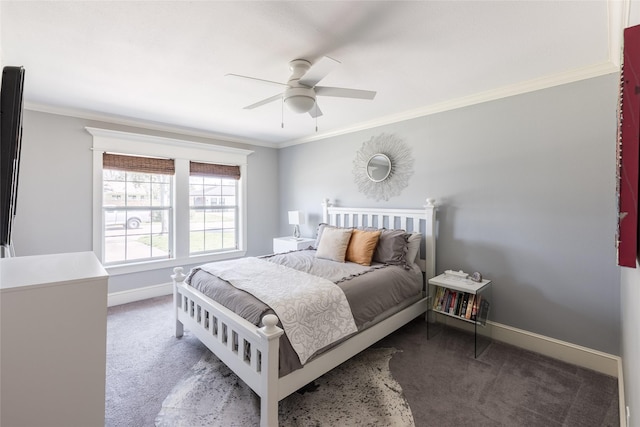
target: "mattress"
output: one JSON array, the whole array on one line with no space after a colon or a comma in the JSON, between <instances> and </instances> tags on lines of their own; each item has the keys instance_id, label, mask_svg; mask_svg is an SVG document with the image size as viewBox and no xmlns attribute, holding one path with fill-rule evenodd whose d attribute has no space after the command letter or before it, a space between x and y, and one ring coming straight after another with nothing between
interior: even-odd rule
<instances>
[{"instance_id":1,"label":"mattress","mask_svg":"<svg viewBox=\"0 0 640 427\"><path fill-rule=\"evenodd\" d=\"M422 297L423 287L422 273L416 265L409 267L374 263L369 267L350 262L342 263L316 258L314 249L308 249L261 257L265 260L324 278L333 282L342 289L351 309L358 333L408 306ZM191 271L185 282L212 299L254 324L260 327L262 316L273 313L270 307L247 292L240 290L223 280L197 267ZM283 376L303 366L288 340L285 332L280 341L279 375ZM338 343L333 343L317 352L317 356Z\"/></svg>"}]
</instances>

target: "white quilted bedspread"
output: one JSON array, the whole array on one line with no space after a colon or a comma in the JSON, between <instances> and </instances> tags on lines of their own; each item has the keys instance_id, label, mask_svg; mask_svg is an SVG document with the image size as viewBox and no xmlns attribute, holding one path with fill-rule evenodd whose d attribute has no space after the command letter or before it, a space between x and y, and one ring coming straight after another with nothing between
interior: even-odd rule
<instances>
[{"instance_id":1,"label":"white quilted bedspread","mask_svg":"<svg viewBox=\"0 0 640 427\"><path fill-rule=\"evenodd\" d=\"M281 321L285 332L303 365L317 350L358 331L350 307L343 291L331 281L284 266L253 257L249 257L234 260L211 263L201 266L202 269L227 281L235 287L251 294L272 308Z\"/></svg>"}]
</instances>

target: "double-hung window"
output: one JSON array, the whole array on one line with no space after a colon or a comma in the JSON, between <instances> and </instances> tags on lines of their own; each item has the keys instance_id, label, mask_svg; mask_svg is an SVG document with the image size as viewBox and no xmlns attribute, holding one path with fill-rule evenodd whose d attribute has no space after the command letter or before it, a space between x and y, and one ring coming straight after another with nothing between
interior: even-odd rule
<instances>
[{"instance_id":1,"label":"double-hung window","mask_svg":"<svg viewBox=\"0 0 640 427\"><path fill-rule=\"evenodd\" d=\"M173 229L172 213L173 203L173 177L175 170L173 159L164 159L103 153L103 205L104 247L103 260L105 265L109 265L171 258Z\"/></svg>"},{"instance_id":2,"label":"double-hung window","mask_svg":"<svg viewBox=\"0 0 640 427\"><path fill-rule=\"evenodd\" d=\"M205 262L243 256L246 252L246 190L247 158L251 151L223 146L92 128L86 128L93 136L93 189L94 197L93 234L94 250L111 275Z\"/></svg>"},{"instance_id":3,"label":"double-hung window","mask_svg":"<svg viewBox=\"0 0 640 427\"><path fill-rule=\"evenodd\" d=\"M237 228L239 211L237 202L238 182L241 176L239 166L234 166L196 162L190 162L190 177L189 181L190 191L190 254L195 254L238 249L238 237Z\"/></svg>"}]
</instances>

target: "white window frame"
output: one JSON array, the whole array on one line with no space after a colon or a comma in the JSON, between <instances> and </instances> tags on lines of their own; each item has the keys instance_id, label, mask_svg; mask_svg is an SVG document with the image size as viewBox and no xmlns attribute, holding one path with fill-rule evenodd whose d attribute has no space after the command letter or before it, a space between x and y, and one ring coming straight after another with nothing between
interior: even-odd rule
<instances>
[{"instance_id":1,"label":"white window frame","mask_svg":"<svg viewBox=\"0 0 640 427\"><path fill-rule=\"evenodd\" d=\"M175 159L173 214L174 228L174 244L173 257L169 259L145 261L105 267L110 275L125 274L234 258L245 256L247 244L247 203L246 199L247 175L247 158L254 151L211 144L89 127L84 127L93 137L93 250L99 260L103 260L105 235L102 220L103 184L103 172L102 157L104 152L128 155L150 156ZM240 166L240 179L238 183L238 249L208 254L189 255L189 171L189 161L235 165Z\"/></svg>"}]
</instances>

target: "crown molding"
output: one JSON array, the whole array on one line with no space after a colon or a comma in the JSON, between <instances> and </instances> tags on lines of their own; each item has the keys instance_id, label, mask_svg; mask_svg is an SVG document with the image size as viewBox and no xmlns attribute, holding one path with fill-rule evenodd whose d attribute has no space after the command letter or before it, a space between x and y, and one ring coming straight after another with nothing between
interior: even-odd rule
<instances>
[{"instance_id":1,"label":"crown molding","mask_svg":"<svg viewBox=\"0 0 640 427\"><path fill-rule=\"evenodd\" d=\"M176 126L155 122L112 115L93 111L48 105L44 104L29 102L25 102L24 107L27 110L71 117L108 123L145 129L179 134L180 135L210 139L222 142L238 143L271 148L279 148L277 144L261 141L242 138L184 127Z\"/></svg>"},{"instance_id":2,"label":"crown molding","mask_svg":"<svg viewBox=\"0 0 640 427\"><path fill-rule=\"evenodd\" d=\"M35 103L25 103L25 109L34 111L67 116L165 132L176 133L182 135L212 139L220 141L252 145L278 149L307 143L413 119L522 94L609 74L619 72L620 68L612 59L594 65L518 83L487 91L438 103L369 121L359 123L328 132L322 132L311 136L278 143L273 143L247 139L153 122L111 115L97 112L61 107L57 107ZM610 57L614 57L615 47L611 43Z\"/></svg>"},{"instance_id":3,"label":"crown molding","mask_svg":"<svg viewBox=\"0 0 640 427\"><path fill-rule=\"evenodd\" d=\"M277 145L278 149L315 141L381 126L457 109L482 103L549 88L609 74L619 72L620 68L611 61L605 61L591 66L571 70L566 72L534 79L475 94L415 109L369 121L312 136L284 142Z\"/></svg>"},{"instance_id":4,"label":"crown molding","mask_svg":"<svg viewBox=\"0 0 640 427\"><path fill-rule=\"evenodd\" d=\"M620 41L613 41L615 34L622 34L623 18L618 19L610 19L610 60L589 66L514 84L491 90L415 109L369 121L359 123L327 132L322 132L311 136L278 143L273 143L236 137L154 122L117 116L91 111L33 103L25 103L25 109L34 111L67 116L165 132L176 133L181 135L205 138L221 141L273 148L284 148L325 139L426 116L535 91L609 74L619 72L619 55L614 54L618 48ZM623 13L626 9L628 15L628 8L621 7L616 10L615 14ZM615 22L621 23L616 28ZM611 12L610 17L615 13Z\"/></svg>"}]
</instances>

